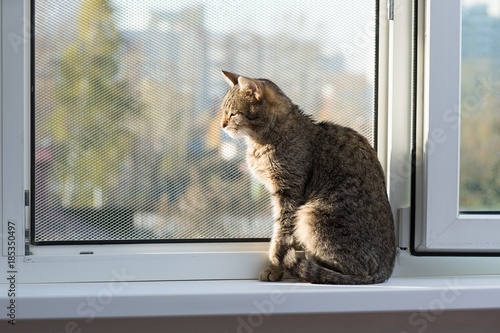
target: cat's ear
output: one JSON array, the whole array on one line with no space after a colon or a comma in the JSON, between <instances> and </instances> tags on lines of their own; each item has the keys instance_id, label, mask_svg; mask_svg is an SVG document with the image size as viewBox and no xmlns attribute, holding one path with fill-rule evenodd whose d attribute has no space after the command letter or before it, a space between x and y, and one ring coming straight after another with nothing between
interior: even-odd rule
<instances>
[{"instance_id":1,"label":"cat's ear","mask_svg":"<svg viewBox=\"0 0 500 333\"><path fill-rule=\"evenodd\" d=\"M236 74L222 70L222 75L223 73L224 77L229 84L233 87L237 84L238 84L238 79L240 76Z\"/></svg>"},{"instance_id":2,"label":"cat's ear","mask_svg":"<svg viewBox=\"0 0 500 333\"><path fill-rule=\"evenodd\" d=\"M261 101L263 97L263 87L255 80L247 78L240 76L238 79L238 83L240 87L240 90L248 90L252 92L257 100Z\"/></svg>"}]
</instances>

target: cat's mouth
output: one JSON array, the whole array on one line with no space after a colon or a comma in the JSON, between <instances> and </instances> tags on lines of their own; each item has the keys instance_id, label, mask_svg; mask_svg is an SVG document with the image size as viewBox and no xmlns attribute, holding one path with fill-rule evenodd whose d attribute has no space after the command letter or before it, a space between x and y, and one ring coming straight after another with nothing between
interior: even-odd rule
<instances>
[{"instance_id":1,"label":"cat's mouth","mask_svg":"<svg viewBox=\"0 0 500 333\"><path fill-rule=\"evenodd\" d=\"M223 131L227 134L232 138L237 138L238 134L237 136L237 131L229 128L227 126L223 128Z\"/></svg>"},{"instance_id":2,"label":"cat's mouth","mask_svg":"<svg viewBox=\"0 0 500 333\"><path fill-rule=\"evenodd\" d=\"M235 139L241 137L240 131L239 131L236 129L228 127L226 127L222 130L226 133L232 138Z\"/></svg>"},{"instance_id":3,"label":"cat's mouth","mask_svg":"<svg viewBox=\"0 0 500 333\"><path fill-rule=\"evenodd\" d=\"M236 129L236 128L229 126L227 126L223 128L223 131L228 134L231 138L235 139L243 137L249 137L250 135L249 130L243 127L241 128Z\"/></svg>"}]
</instances>

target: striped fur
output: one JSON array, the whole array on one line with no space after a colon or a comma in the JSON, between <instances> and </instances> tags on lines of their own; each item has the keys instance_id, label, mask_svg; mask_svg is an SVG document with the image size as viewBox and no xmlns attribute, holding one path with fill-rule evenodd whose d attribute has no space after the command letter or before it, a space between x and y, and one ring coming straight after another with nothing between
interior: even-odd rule
<instances>
[{"instance_id":1,"label":"striped fur","mask_svg":"<svg viewBox=\"0 0 500 333\"><path fill-rule=\"evenodd\" d=\"M275 222L269 253L270 266L260 273L260 279L266 281L279 281L285 271L302 281L314 283L339 284L360 284L379 283L388 279L392 273L395 257L395 243L393 218L386 192L385 177L375 151L364 137L352 129L328 122L318 123L303 113L272 81L261 79L250 79L224 71L225 77L231 86L223 101L222 108L223 112L222 127L230 136L245 138L247 145L247 163L252 174L265 185L271 193ZM296 251L297 246L304 250L306 258L297 256Z\"/></svg>"}]
</instances>

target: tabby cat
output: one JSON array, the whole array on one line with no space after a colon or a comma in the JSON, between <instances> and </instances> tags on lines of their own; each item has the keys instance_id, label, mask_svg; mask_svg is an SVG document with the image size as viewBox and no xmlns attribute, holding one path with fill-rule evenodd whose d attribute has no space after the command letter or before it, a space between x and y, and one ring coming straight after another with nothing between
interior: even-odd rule
<instances>
[{"instance_id":1,"label":"tabby cat","mask_svg":"<svg viewBox=\"0 0 500 333\"><path fill-rule=\"evenodd\" d=\"M231 86L222 103L223 116L222 129L233 138L244 137L247 145L247 164L253 175L264 184L271 193L275 224L269 252L270 265L260 273L260 281L280 281L285 271L301 281L322 284L368 284L385 282L392 273L395 257L395 241L393 219L387 195L384 174L374 149L364 137L352 129L329 122L316 122L303 112L271 81L264 79L252 79L223 71L224 76ZM296 248L302 248L306 258L297 255Z\"/></svg>"}]
</instances>

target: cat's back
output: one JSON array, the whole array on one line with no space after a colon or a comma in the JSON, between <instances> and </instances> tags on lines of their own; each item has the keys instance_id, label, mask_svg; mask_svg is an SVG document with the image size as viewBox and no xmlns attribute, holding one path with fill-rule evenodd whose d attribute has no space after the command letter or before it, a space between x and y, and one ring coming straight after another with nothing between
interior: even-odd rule
<instances>
[{"instance_id":1,"label":"cat's back","mask_svg":"<svg viewBox=\"0 0 500 333\"><path fill-rule=\"evenodd\" d=\"M385 175L375 150L366 138L354 130L350 128L328 122L317 123L315 134L315 140L313 157L315 165L309 188L314 197L330 202L342 203L342 206L353 208L358 204L370 208L362 210L366 213L372 210L374 214L381 213L389 219L390 211L390 206L387 199Z\"/></svg>"},{"instance_id":2,"label":"cat's back","mask_svg":"<svg viewBox=\"0 0 500 333\"><path fill-rule=\"evenodd\" d=\"M347 222L365 242L374 248L378 245L384 244L382 251L388 266L392 272L392 263L394 256L393 216L387 195L385 176L375 150L364 136L350 128L328 122L317 123L315 153L315 174L312 178L310 202L317 202L322 203L315 208L322 212L328 226L342 229ZM370 234L376 230L377 236ZM327 234L326 228L323 232Z\"/></svg>"},{"instance_id":3,"label":"cat's back","mask_svg":"<svg viewBox=\"0 0 500 333\"><path fill-rule=\"evenodd\" d=\"M330 122L321 122L316 124L315 139L315 145L319 160L327 164L326 166L336 167L346 171L350 170L353 172L360 168L359 173L366 167L372 169L374 166L377 171L382 171L377 155L375 150L366 138L356 131L350 128ZM377 176L383 177L383 172Z\"/></svg>"}]
</instances>

